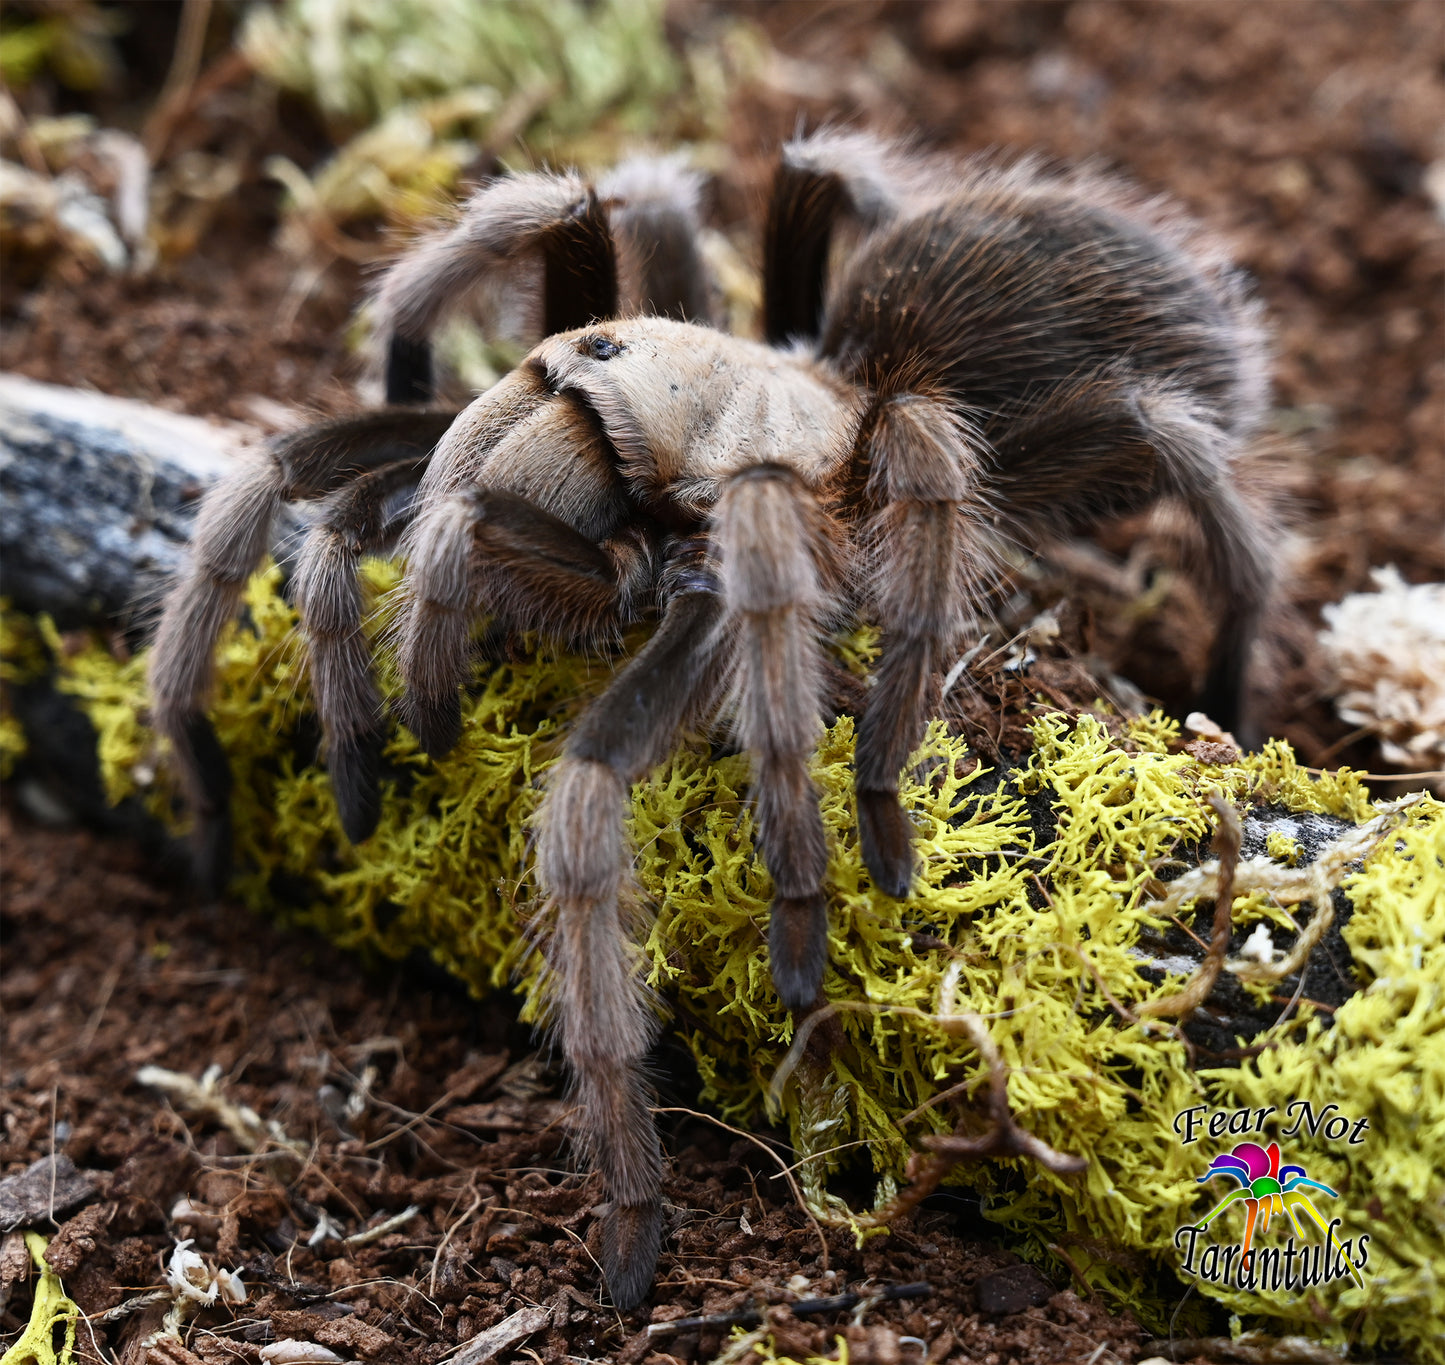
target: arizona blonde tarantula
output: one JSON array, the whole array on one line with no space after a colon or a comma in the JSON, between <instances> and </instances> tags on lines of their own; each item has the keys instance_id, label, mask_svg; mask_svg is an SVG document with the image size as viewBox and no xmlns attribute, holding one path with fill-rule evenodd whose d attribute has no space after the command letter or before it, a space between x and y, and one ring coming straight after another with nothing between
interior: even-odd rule
<instances>
[{"instance_id":1,"label":"arizona blonde tarantula","mask_svg":"<svg viewBox=\"0 0 1445 1365\"><path fill-rule=\"evenodd\" d=\"M540 884L557 916L548 951L551 1010L591 1155L606 1184L602 1263L614 1301L632 1307L647 1293L661 1246L661 1159L643 1068L657 1024L624 923L629 861L622 824L629 786L667 756L683 726L727 715L752 758L757 837L773 886L768 944L781 1005L804 1012L818 1000L826 960L827 842L808 763L823 720L823 630L858 615L882 624L882 651L856 734L856 814L865 864L880 891L906 898L915 866L899 778L934 706L938 678L966 643L1004 542L1033 546L1172 495L1192 509L1220 622L1201 706L1227 727L1239 721L1246 659L1273 578L1265 529L1232 481L1232 465L1263 413L1267 369L1255 312L1236 278L1183 221L1102 175L913 155L859 133L824 132L786 146L774 181L764 244L764 341L732 337L708 325L711 295L698 246L697 182L674 162L632 163L594 185L573 174L518 174L477 191L454 226L417 242L384 276L375 304L388 345L387 410L303 430L208 494L198 520L192 568L167 601L151 666L155 721L172 742L197 818L203 866L222 876L229 769L204 713L215 645L286 501L320 500L297 570L296 593L334 792L348 837L363 840L376 825L384 709L362 627L359 556L399 546L406 562L396 637L403 688L398 714L432 756L454 745L478 619L544 632L583 649L654 613L658 627L575 725L547 782L537 855ZM429 408L432 330L469 288L518 278L534 281L541 341L518 367L458 415Z\"/></svg>"}]
</instances>

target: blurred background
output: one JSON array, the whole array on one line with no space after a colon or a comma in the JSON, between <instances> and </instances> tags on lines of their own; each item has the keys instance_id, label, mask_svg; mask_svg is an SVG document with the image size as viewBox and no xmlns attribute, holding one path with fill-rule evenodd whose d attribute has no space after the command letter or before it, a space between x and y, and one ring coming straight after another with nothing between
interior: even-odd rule
<instances>
[{"instance_id":1,"label":"blurred background","mask_svg":"<svg viewBox=\"0 0 1445 1365\"><path fill-rule=\"evenodd\" d=\"M1443 601L1408 590L1445 577L1445 373L1442 214L1445 210L1445 8L1432 2L1119 3L1096 0L942 0L711 4L632 0L304 0L105 4L95 0L10 0L0 18L0 247L4 253L2 369L273 428L357 406L363 326L355 314L368 271L473 184L503 170L551 164L605 165L635 148L682 148L711 175L708 250L736 329L752 330L758 301L755 267L763 197L779 140L829 120L880 129L934 147L1028 149L1067 159L1093 158L1178 201L1220 231L1266 301L1276 344L1274 429L1257 463L1286 511L1291 578L1262 675L1266 728L1292 740L1306 763L1349 761L1379 772L1445 768L1445 703L1421 681L1381 689L1379 655L1409 651ZM1068 591L1084 602L1089 649L1152 697L1179 701L1201 668L1209 634L1185 579L1160 575L1136 525L1103 537L1103 555L1073 556L1037 593ZM463 386L487 384L513 354L459 324L442 346ZM1322 607L1355 592L1383 593L1340 619L1321 645ZM1388 615L1394 635L1354 652L1344 636ZM1427 675L1438 638L1405 668Z\"/></svg>"}]
</instances>

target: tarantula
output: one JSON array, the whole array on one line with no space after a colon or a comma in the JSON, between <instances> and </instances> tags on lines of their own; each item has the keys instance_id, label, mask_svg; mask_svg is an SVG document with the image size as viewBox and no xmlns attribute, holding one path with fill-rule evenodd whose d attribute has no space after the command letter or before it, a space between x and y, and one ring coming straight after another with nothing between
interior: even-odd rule
<instances>
[{"instance_id":1,"label":"tarantula","mask_svg":"<svg viewBox=\"0 0 1445 1365\"><path fill-rule=\"evenodd\" d=\"M602 1266L619 1307L644 1298L659 1254L661 1156L642 1070L656 1026L622 917L629 861L622 828L628 786L665 757L683 726L727 713L752 760L757 837L773 886L768 943L781 1005L804 1012L818 1000L826 959L827 844L808 761L821 726L824 628L858 614L883 625L882 650L856 736L856 803L863 858L877 888L906 898L915 864L898 782L934 705L938 674L959 656L1006 540L1030 546L1172 495L1192 508L1221 621L1201 705L1227 727L1239 721L1246 660L1273 579L1266 527L1234 485L1231 466L1262 417L1268 374L1256 312L1236 277L1183 220L1100 174L915 155L860 134L831 131L789 143L775 175L764 243L764 341L729 336L708 325L711 295L698 246L697 181L674 162L634 163L593 185L575 174L518 174L477 191L454 226L422 239L385 274L375 301L388 349L387 410L298 432L207 496L196 527L193 566L166 603L151 667L155 722L172 743L197 817L203 867L222 877L229 774L204 712L215 641L267 547L271 520L287 500L321 500L297 567L296 592L333 787L348 837L364 840L376 823L384 704L372 676L357 573L359 556L399 545L407 561L396 638L404 690L398 714L432 756L455 743L478 619L545 632L583 648L654 612L657 629L576 724L548 780L539 838L538 879L557 916L548 951L551 1009L591 1156L606 1182ZM471 286L519 279L535 288L540 344L505 378L459 414L416 406L432 397L430 333Z\"/></svg>"}]
</instances>

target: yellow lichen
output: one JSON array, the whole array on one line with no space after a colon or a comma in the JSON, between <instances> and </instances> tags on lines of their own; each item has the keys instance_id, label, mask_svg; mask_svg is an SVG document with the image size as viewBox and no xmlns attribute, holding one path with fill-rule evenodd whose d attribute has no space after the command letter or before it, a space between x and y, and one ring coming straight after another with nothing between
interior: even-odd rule
<instances>
[{"instance_id":1,"label":"yellow lichen","mask_svg":"<svg viewBox=\"0 0 1445 1365\"><path fill-rule=\"evenodd\" d=\"M1266 837L1266 851L1270 857L1291 867L1298 866L1303 850L1296 840L1279 830L1271 830Z\"/></svg>"},{"instance_id":2,"label":"yellow lichen","mask_svg":"<svg viewBox=\"0 0 1445 1365\"><path fill-rule=\"evenodd\" d=\"M851 785L853 721L843 716L822 734L813 770L830 842L830 969L824 987L839 1038L828 1067L798 1064L780 1090L808 1199L830 1218L847 1214L826 1187L830 1170L869 1159L886 1198L922 1136L953 1130L962 1106L980 1112L988 1073L956 1015L980 1015L1008 1070L1008 1100L1020 1123L1053 1148L1089 1159L1081 1176L1058 1176L1022 1159L976 1162L954 1172L1028 1257L1047 1262L1060 1246L1088 1285L1162 1330L1172 1309L1150 1267L1179 1267L1174 1232L1203 1215L1212 1196L1198 1181L1219 1145L1180 1143L1173 1119L1190 1106L1327 1104L1369 1123L1362 1147L1293 1140L1287 1151L1338 1192L1346 1233L1373 1233L1365 1289L1346 1279L1292 1297L1199 1282L1199 1291L1261 1321L1335 1339L1385 1340L1426 1360L1445 1361L1445 1291L1434 1269L1445 1260L1445 806L1425 798L1344 885L1354 909L1345 934L1366 987L1328 1018L1307 1004L1239 1065L1201 1069L1172 1022L1139 1016L1136 1005L1178 991L1180 977L1149 975L1141 940L1168 927L1155 908L1160 879L1211 838L1209 795L1362 821L1375 813L1360 777L1348 772L1314 778L1279 741L1230 765L1202 765L1179 750L1177 727L1155 715L1116 738L1095 718L1048 715L1034 723L1032 755L1011 775L977 765L964 740L934 723L902 784L921 854L917 893L903 904L876 893L860 862ZM221 647L213 719L235 770L236 894L257 909L318 928L342 944L398 956L420 948L479 992L513 979L532 990L539 963L525 952L529 823L567 724L609 680L607 661L543 655L480 672L465 702L461 742L434 764L399 727L388 741L381 825L362 847L347 846L309 735L307 685L274 568L251 583L246 626L229 629ZM701 739L688 741L634 789L628 831L642 901L656 912L643 944L649 977L693 1051L711 1103L740 1120L759 1114L789 1052L794 1027L772 994L765 948L769 877L754 851L746 756L716 757ZM93 719L111 797L145 796L153 742L143 723L142 661L117 663L99 644L51 659L57 681ZM1257 891L1234 900L1235 927L1270 921L1275 935L1295 933L1286 914ZM840 656L862 669L877 650L866 635L839 644ZM369 565L372 588L385 591L395 570Z\"/></svg>"},{"instance_id":3,"label":"yellow lichen","mask_svg":"<svg viewBox=\"0 0 1445 1365\"><path fill-rule=\"evenodd\" d=\"M72 1365L80 1308L65 1293L60 1280L44 1258L48 1240L35 1232L25 1232L24 1241L39 1275L34 1294L29 1321L20 1336L0 1358L0 1365ZM55 1331L64 1327L63 1345L57 1353L54 1344Z\"/></svg>"}]
</instances>

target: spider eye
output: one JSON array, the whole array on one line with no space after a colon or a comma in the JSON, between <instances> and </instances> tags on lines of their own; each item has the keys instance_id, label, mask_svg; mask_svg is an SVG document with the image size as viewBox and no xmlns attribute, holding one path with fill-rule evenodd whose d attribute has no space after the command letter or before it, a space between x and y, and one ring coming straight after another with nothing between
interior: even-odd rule
<instances>
[{"instance_id":1,"label":"spider eye","mask_svg":"<svg viewBox=\"0 0 1445 1365\"><path fill-rule=\"evenodd\" d=\"M622 352L624 347L610 338L600 335L591 335L580 340L579 347L582 353L596 360L603 361L609 360Z\"/></svg>"}]
</instances>

